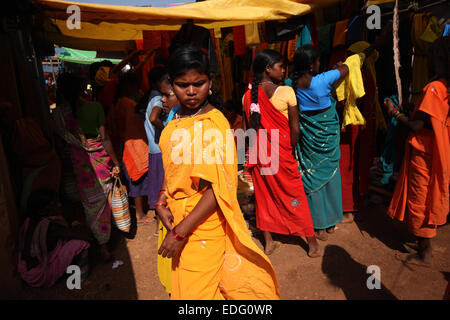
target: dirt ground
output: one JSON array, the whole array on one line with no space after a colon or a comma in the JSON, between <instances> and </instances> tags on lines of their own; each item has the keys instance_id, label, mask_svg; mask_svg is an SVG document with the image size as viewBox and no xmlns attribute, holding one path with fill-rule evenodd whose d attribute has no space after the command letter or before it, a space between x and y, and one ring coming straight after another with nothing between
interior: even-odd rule
<instances>
[{"instance_id":1,"label":"dirt ground","mask_svg":"<svg viewBox=\"0 0 450 320\"><path fill-rule=\"evenodd\" d=\"M402 243L413 240L402 223L391 219L385 215L387 199L372 193L369 206L356 215L355 223L338 225L336 232L330 236L328 241L320 242L324 252L324 257L311 259L306 255L307 244L302 238L275 235L274 239L280 241L281 245L270 257L276 272L282 299L293 300L317 300L394 299L405 300L414 299L425 300L442 298L450 276L450 224L440 227L434 242L434 259L432 268L406 265L403 261L410 253ZM134 239L127 239L117 232L113 235L111 243L116 259L123 261L123 265L116 269L112 269L112 263L102 264L97 261L95 247L90 253L93 263L88 280L83 282L80 290L69 290L66 286L66 280L62 279L52 288L31 288L24 285L19 299L131 299L166 300L170 298L158 280L156 264L157 250L157 238L154 234L155 230L155 222L138 227ZM367 267L372 265L379 266L381 274L381 289L368 290L366 283L368 278ZM260 239L255 235L254 240L262 248Z\"/></svg>"}]
</instances>

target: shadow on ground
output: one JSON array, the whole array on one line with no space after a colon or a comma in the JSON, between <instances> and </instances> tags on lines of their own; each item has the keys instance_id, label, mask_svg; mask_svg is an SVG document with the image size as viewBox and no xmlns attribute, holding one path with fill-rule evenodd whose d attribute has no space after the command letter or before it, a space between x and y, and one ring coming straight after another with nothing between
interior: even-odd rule
<instances>
[{"instance_id":1,"label":"shadow on ground","mask_svg":"<svg viewBox=\"0 0 450 320\"><path fill-rule=\"evenodd\" d=\"M404 242L412 242L416 240L408 231L405 224L402 222L391 218L386 214L387 208L384 204L370 204L364 211L364 213L355 213L355 222L361 232L363 231L367 233L372 237L376 238L391 249L405 253L409 252L404 246Z\"/></svg>"},{"instance_id":2,"label":"shadow on ground","mask_svg":"<svg viewBox=\"0 0 450 320\"><path fill-rule=\"evenodd\" d=\"M372 275L367 273L367 266L366 266L355 261L347 251L340 247L335 245L327 245L324 250L324 255L322 263L322 271L328 278L331 284L342 289L345 295L348 300L398 300L382 283L380 289L368 289L367 284L367 279Z\"/></svg>"}]
</instances>

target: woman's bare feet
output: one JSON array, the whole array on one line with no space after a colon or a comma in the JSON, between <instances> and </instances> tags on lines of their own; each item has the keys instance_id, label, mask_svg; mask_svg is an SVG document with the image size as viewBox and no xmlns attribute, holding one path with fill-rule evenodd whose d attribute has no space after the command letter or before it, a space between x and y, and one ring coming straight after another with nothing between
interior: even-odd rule
<instances>
[{"instance_id":1,"label":"woman's bare feet","mask_svg":"<svg viewBox=\"0 0 450 320\"><path fill-rule=\"evenodd\" d=\"M326 229L326 232L330 234L333 234L335 231L335 226L333 226L331 227Z\"/></svg>"},{"instance_id":2,"label":"woman's bare feet","mask_svg":"<svg viewBox=\"0 0 450 320\"><path fill-rule=\"evenodd\" d=\"M316 239L323 241L327 241L328 240L328 236L325 231L324 229L320 229L315 231L315 235Z\"/></svg>"},{"instance_id":3,"label":"woman's bare feet","mask_svg":"<svg viewBox=\"0 0 450 320\"><path fill-rule=\"evenodd\" d=\"M315 236L311 236L313 237L307 237L307 241L309 246L308 256L312 258L321 257L322 255L320 251L320 246Z\"/></svg>"},{"instance_id":4,"label":"woman's bare feet","mask_svg":"<svg viewBox=\"0 0 450 320\"><path fill-rule=\"evenodd\" d=\"M419 238L418 241L418 253L413 255L409 256L406 262L410 264L412 264L427 267L431 267L432 265L432 260L433 252L431 244L431 239L423 238Z\"/></svg>"},{"instance_id":5,"label":"woman's bare feet","mask_svg":"<svg viewBox=\"0 0 450 320\"><path fill-rule=\"evenodd\" d=\"M266 243L265 247L265 251L264 249L266 255L270 255L279 247L279 243L274 241L269 241L271 242Z\"/></svg>"},{"instance_id":6,"label":"woman's bare feet","mask_svg":"<svg viewBox=\"0 0 450 320\"><path fill-rule=\"evenodd\" d=\"M344 219L341 223L345 224L346 223L353 223L354 221L354 214L352 213L344 213Z\"/></svg>"},{"instance_id":7,"label":"woman's bare feet","mask_svg":"<svg viewBox=\"0 0 450 320\"><path fill-rule=\"evenodd\" d=\"M265 244L265 253L268 255L272 254L275 250L275 249L279 247L279 243L273 241L271 233L267 231L264 231L263 234L264 234Z\"/></svg>"}]
</instances>

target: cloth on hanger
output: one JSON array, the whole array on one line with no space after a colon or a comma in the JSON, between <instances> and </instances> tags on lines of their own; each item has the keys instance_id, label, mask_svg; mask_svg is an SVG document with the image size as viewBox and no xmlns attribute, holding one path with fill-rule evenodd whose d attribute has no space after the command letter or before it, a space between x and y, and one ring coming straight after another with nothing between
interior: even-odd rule
<instances>
[{"instance_id":1,"label":"cloth on hanger","mask_svg":"<svg viewBox=\"0 0 450 320\"><path fill-rule=\"evenodd\" d=\"M345 19L336 23L335 28L335 30L333 42L333 47L336 47L340 45L344 45L346 44L346 40L347 28L349 21L349 19Z\"/></svg>"},{"instance_id":2,"label":"cloth on hanger","mask_svg":"<svg viewBox=\"0 0 450 320\"><path fill-rule=\"evenodd\" d=\"M246 40L245 27L243 26L235 26L237 27L233 27L233 31L234 49L234 55L236 56L245 55L246 51Z\"/></svg>"},{"instance_id":3,"label":"cloth on hanger","mask_svg":"<svg viewBox=\"0 0 450 320\"><path fill-rule=\"evenodd\" d=\"M292 62L294 60L294 56L295 54L297 41L298 37L295 37L297 38L288 41L287 48L287 58L289 62Z\"/></svg>"},{"instance_id":4,"label":"cloth on hanger","mask_svg":"<svg viewBox=\"0 0 450 320\"><path fill-rule=\"evenodd\" d=\"M304 15L299 17L291 18L283 22L275 21L266 21L265 24L266 31L269 43L273 43L286 41L294 39L299 33L305 25L305 19Z\"/></svg>"},{"instance_id":5,"label":"cloth on hanger","mask_svg":"<svg viewBox=\"0 0 450 320\"><path fill-rule=\"evenodd\" d=\"M248 24L244 26L245 28L245 41L247 46L257 45L261 42L260 39L258 25L257 23L251 23L253 24Z\"/></svg>"},{"instance_id":6,"label":"cloth on hanger","mask_svg":"<svg viewBox=\"0 0 450 320\"><path fill-rule=\"evenodd\" d=\"M210 61L210 68L213 73L217 72L218 68L217 59L216 55L214 51L214 45L212 40L210 34L209 30L203 27L195 25L192 21L188 21L187 23L183 24L177 33L172 38L170 47L168 49L170 53L172 52L177 48L182 46L186 44L193 44L200 47L205 54L207 54Z\"/></svg>"},{"instance_id":7,"label":"cloth on hanger","mask_svg":"<svg viewBox=\"0 0 450 320\"><path fill-rule=\"evenodd\" d=\"M332 43L333 39L332 37L334 34L334 24L328 24L319 28L318 32L319 36L318 35L319 41L319 46L321 55L326 55L331 53L332 47Z\"/></svg>"},{"instance_id":8,"label":"cloth on hanger","mask_svg":"<svg viewBox=\"0 0 450 320\"><path fill-rule=\"evenodd\" d=\"M361 73L361 68L365 58L365 54L360 53L350 56L344 63L349 67L349 73L341 84L337 87L336 92L338 101L346 100L344 109L342 127L343 128L348 125L364 125L366 122L356 104L356 100L365 94L363 81Z\"/></svg>"},{"instance_id":9,"label":"cloth on hanger","mask_svg":"<svg viewBox=\"0 0 450 320\"><path fill-rule=\"evenodd\" d=\"M232 61L233 54L232 53L233 33L229 33L224 39L222 44L223 48L223 64L224 78L225 80L223 86L223 97L224 101L230 100L232 99L233 87Z\"/></svg>"},{"instance_id":10,"label":"cloth on hanger","mask_svg":"<svg viewBox=\"0 0 450 320\"><path fill-rule=\"evenodd\" d=\"M422 34L424 33L428 25L429 21L431 17L431 13L420 13L414 15L412 24L411 33L411 39L414 50L413 71L412 84L411 82L412 92L412 100L411 102L415 104L420 95L422 90L428 82L428 56L427 58L428 51L431 45L432 44L421 39Z\"/></svg>"},{"instance_id":11,"label":"cloth on hanger","mask_svg":"<svg viewBox=\"0 0 450 320\"><path fill-rule=\"evenodd\" d=\"M347 47L351 45L356 42L360 41L361 39L362 25L361 17L359 16L355 16L348 25L347 30L346 41L346 45Z\"/></svg>"},{"instance_id":12,"label":"cloth on hanger","mask_svg":"<svg viewBox=\"0 0 450 320\"><path fill-rule=\"evenodd\" d=\"M311 13L309 16L308 14L310 25L311 42L312 45L318 47L319 43L318 32L318 27L315 14Z\"/></svg>"},{"instance_id":13,"label":"cloth on hanger","mask_svg":"<svg viewBox=\"0 0 450 320\"><path fill-rule=\"evenodd\" d=\"M364 61L364 64L371 74L375 85L375 102L376 120L376 124L377 130L381 130L385 133L387 126L379 100L378 95L378 88L376 82L376 75L375 62L379 59L379 54L377 50L374 50L371 55L367 56ZM363 41L358 41L349 47L348 50L354 53L359 53L363 51L371 45L367 42Z\"/></svg>"},{"instance_id":14,"label":"cloth on hanger","mask_svg":"<svg viewBox=\"0 0 450 320\"><path fill-rule=\"evenodd\" d=\"M431 16L428 24L424 32L423 33L420 37L420 39L427 42L432 43L436 40L441 36L443 30L436 17L435 16Z\"/></svg>"},{"instance_id":15,"label":"cloth on hanger","mask_svg":"<svg viewBox=\"0 0 450 320\"><path fill-rule=\"evenodd\" d=\"M297 40L296 48L298 48L304 45L308 44L312 44L311 39L311 34L310 29L311 27L309 21L309 17L307 17L304 26L300 32L298 37Z\"/></svg>"}]
</instances>

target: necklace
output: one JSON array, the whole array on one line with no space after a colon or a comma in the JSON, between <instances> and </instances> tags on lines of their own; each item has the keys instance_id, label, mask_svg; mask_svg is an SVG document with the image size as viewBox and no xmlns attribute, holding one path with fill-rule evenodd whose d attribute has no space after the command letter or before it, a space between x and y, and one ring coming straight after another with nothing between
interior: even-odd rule
<instances>
[{"instance_id":1,"label":"necklace","mask_svg":"<svg viewBox=\"0 0 450 320\"><path fill-rule=\"evenodd\" d=\"M260 83L260 84L267 83L275 84L271 81L263 81L261 82Z\"/></svg>"},{"instance_id":2,"label":"necklace","mask_svg":"<svg viewBox=\"0 0 450 320\"><path fill-rule=\"evenodd\" d=\"M184 118L191 118L199 114L202 110L208 103L208 102L207 98L205 101L198 109L194 114L183 117ZM175 114L175 118L178 119L182 120L180 119L182 118L178 112Z\"/></svg>"}]
</instances>

